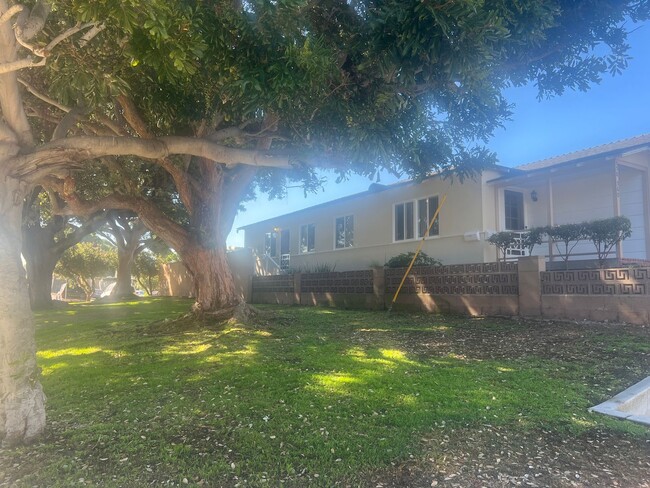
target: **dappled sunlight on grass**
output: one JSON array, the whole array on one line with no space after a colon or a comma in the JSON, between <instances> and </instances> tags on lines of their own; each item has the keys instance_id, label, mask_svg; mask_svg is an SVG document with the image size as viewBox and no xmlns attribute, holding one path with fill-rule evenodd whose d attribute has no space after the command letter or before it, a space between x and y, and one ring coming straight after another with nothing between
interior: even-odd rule
<instances>
[{"instance_id":1,"label":"dappled sunlight on grass","mask_svg":"<svg viewBox=\"0 0 650 488\"><path fill-rule=\"evenodd\" d=\"M63 356L77 356L88 355L102 352L116 358L128 355L126 352L106 349L103 349L99 347L87 347L85 348L72 348L57 350L46 350L37 352L37 356L44 359L48 359L57 358Z\"/></svg>"},{"instance_id":2,"label":"dappled sunlight on grass","mask_svg":"<svg viewBox=\"0 0 650 488\"><path fill-rule=\"evenodd\" d=\"M203 343L201 344L183 343L176 345L168 345L164 347L161 351L162 354L175 354L186 355L197 354L202 353L212 348L212 345Z\"/></svg>"},{"instance_id":3,"label":"dappled sunlight on grass","mask_svg":"<svg viewBox=\"0 0 650 488\"><path fill-rule=\"evenodd\" d=\"M69 366L69 363L65 362L59 362L50 365L44 366L43 365L41 369L41 373L43 376L47 376L51 374L60 369L65 368Z\"/></svg>"},{"instance_id":4,"label":"dappled sunlight on grass","mask_svg":"<svg viewBox=\"0 0 650 488\"><path fill-rule=\"evenodd\" d=\"M396 397L396 401L401 404L406 406L413 407L415 406L418 401L418 396L417 396L413 394L402 394L404 395L399 395Z\"/></svg>"},{"instance_id":5,"label":"dappled sunlight on grass","mask_svg":"<svg viewBox=\"0 0 650 488\"><path fill-rule=\"evenodd\" d=\"M416 362L408 360L405 352L400 350L394 349L379 349L379 353L384 357L391 360L412 364L417 364Z\"/></svg>"},{"instance_id":6,"label":"dappled sunlight on grass","mask_svg":"<svg viewBox=\"0 0 650 488\"><path fill-rule=\"evenodd\" d=\"M362 380L349 374L341 373L333 373L331 374L317 374L312 377L324 391L341 394L351 394L350 385L361 383Z\"/></svg>"},{"instance_id":7,"label":"dappled sunlight on grass","mask_svg":"<svg viewBox=\"0 0 650 488\"><path fill-rule=\"evenodd\" d=\"M259 354L258 344L251 342L243 346L239 349L235 350L223 351L206 357L203 361L205 363L219 363L238 358L243 358L252 359L252 357Z\"/></svg>"},{"instance_id":8,"label":"dappled sunlight on grass","mask_svg":"<svg viewBox=\"0 0 650 488\"><path fill-rule=\"evenodd\" d=\"M55 461L24 478L24 486L44 486L61 474L65 463L72 479L113 486L182 485L186 477L190 486L202 479L205 486L307 486L364 486L371 472L420 454L420 438L431 438L434 443L453 436L454 429L479 429L487 425L518 431L584 432L608 421L586 416L590 393L582 362L558 362L541 357L505 359L482 356L467 348L464 333L479 326L499 333L513 329L510 323L469 321L416 315L294 307L261 307L263 317L254 324L171 320L188 309L190 301L156 299L122 303L73 306L74 317L63 310L40 315L37 336L43 385L48 398L50 424L57 442L36 447ZM493 332L481 338L489 349ZM302 473L320 474L308 479Z\"/></svg>"}]
</instances>

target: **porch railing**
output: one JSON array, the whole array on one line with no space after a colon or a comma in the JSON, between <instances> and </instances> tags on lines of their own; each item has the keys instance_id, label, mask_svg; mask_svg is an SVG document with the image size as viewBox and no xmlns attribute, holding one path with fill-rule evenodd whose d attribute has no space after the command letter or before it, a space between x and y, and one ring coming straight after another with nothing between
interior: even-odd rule
<instances>
[{"instance_id":1,"label":"porch railing","mask_svg":"<svg viewBox=\"0 0 650 488\"><path fill-rule=\"evenodd\" d=\"M280 255L279 262L275 259L277 258L268 254L264 254L262 262L263 262L264 270L266 274L273 275L282 274L286 272L290 267L290 254L284 254Z\"/></svg>"},{"instance_id":2,"label":"porch railing","mask_svg":"<svg viewBox=\"0 0 650 488\"><path fill-rule=\"evenodd\" d=\"M523 244L525 236L529 233L522 230L522 232L512 232L515 234L515 238L514 242L512 246L506 249L506 260L515 260L521 257L524 257L529 255L528 249Z\"/></svg>"}]
</instances>

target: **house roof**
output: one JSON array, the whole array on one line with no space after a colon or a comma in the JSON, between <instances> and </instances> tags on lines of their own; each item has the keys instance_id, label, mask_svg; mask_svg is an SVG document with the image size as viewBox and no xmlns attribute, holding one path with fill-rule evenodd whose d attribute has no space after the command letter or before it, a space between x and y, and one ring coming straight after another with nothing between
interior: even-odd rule
<instances>
[{"instance_id":1,"label":"house roof","mask_svg":"<svg viewBox=\"0 0 650 488\"><path fill-rule=\"evenodd\" d=\"M593 147L576 151L553 157L517 166L516 168L526 171L536 170L546 168L560 164L570 162L618 153L633 150L641 147L650 145L650 133L624 139Z\"/></svg>"},{"instance_id":2,"label":"house roof","mask_svg":"<svg viewBox=\"0 0 650 488\"><path fill-rule=\"evenodd\" d=\"M502 176L487 182L492 183L506 181L521 175L530 175L544 172L542 171L560 166L574 164L598 158L611 157L642 148L650 148L650 133L645 134L573 152L517 166L514 169L518 170L518 173Z\"/></svg>"},{"instance_id":3,"label":"house roof","mask_svg":"<svg viewBox=\"0 0 650 488\"><path fill-rule=\"evenodd\" d=\"M293 216L305 212L320 208L337 203L355 199L359 197L409 185L418 184L420 181L412 180L402 180L390 184L370 183L368 190L336 199L277 216L238 227L236 231L261 224L274 221L281 217ZM521 173L518 169L498 165L494 165L491 169L507 174L512 173ZM434 178L439 175L433 175L424 179Z\"/></svg>"}]
</instances>

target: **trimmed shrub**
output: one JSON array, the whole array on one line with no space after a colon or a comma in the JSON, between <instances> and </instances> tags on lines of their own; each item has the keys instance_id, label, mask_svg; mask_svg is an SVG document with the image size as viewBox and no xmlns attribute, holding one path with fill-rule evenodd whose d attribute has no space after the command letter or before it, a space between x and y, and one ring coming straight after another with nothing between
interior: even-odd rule
<instances>
[{"instance_id":1,"label":"trimmed shrub","mask_svg":"<svg viewBox=\"0 0 650 488\"><path fill-rule=\"evenodd\" d=\"M616 245L623 240L631 236L632 232L630 219L623 216L616 217L591 221L585 224L585 238L591 240L596 248L599 265L601 268L605 266L605 262L608 256Z\"/></svg>"},{"instance_id":2,"label":"trimmed shrub","mask_svg":"<svg viewBox=\"0 0 650 488\"><path fill-rule=\"evenodd\" d=\"M415 254L414 252L409 252L400 254L391 258L386 262L385 266L389 268L405 268L409 266ZM439 266L443 264L440 261L434 258L430 257L424 252L420 252L414 263L414 266Z\"/></svg>"},{"instance_id":3,"label":"trimmed shrub","mask_svg":"<svg viewBox=\"0 0 650 488\"><path fill-rule=\"evenodd\" d=\"M499 253L500 253L504 262L505 262L506 258L506 250L511 247L516 241L517 236L514 232L508 231L503 231L492 234L486 241L493 245L497 248L497 262L499 259Z\"/></svg>"}]
</instances>

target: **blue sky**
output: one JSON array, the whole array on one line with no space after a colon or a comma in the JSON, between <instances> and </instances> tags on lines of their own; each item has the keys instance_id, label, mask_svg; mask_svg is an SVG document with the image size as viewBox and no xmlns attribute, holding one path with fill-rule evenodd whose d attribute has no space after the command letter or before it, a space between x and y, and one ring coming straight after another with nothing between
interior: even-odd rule
<instances>
[{"instance_id":1,"label":"blue sky","mask_svg":"<svg viewBox=\"0 0 650 488\"><path fill-rule=\"evenodd\" d=\"M547 100L537 101L535 86L509 89L506 93L507 98L516 105L512 119L504 128L497 131L488 146L497 153L501 165L514 166L645 133L650 132L650 22L642 25L629 36L631 60L627 69L622 75L604 78L600 84L594 86L587 92L566 92L562 96ZM300 188L289 189L287 197L280 200L269 200L265 194L258 195L257 200L246 203L246 211L239 214L227 242L229 246L243 246L244 232L236 233L238 227L366 190L371 181L362 177L353 177L347 181L337 184L332 174L322 173L329 179L322 191L306 196ZM387 176L381 180L385 183L395 181L395 177Z\"/></svg>"}]
</instances>

